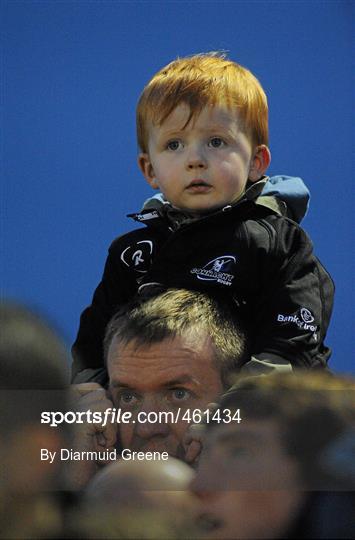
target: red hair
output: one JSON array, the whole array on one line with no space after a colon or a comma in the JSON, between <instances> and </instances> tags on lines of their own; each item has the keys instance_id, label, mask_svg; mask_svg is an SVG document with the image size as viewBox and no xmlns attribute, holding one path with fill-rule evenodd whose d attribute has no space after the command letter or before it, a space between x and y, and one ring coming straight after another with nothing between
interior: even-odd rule
<instances>
[{"instance_id":1,"label":"red hair","mask_svg":"<svg viewBox=\"0 0 355 540\"><path fill-rule=\"evenodd\" d=\"M243 131L249 136L253 145L268 144L268 108L266 95L260 83L250 71L236 63L226 58L224 54L211 52L178 59L169 64L156 73L145 87L140 97L137 107L137 134L138 144L142 152L147 152L148 146L148 131L149 123L160 126L180 103L186 103L191 110L186 125L197 116L206 105L224 104L229 109L237 111L241 122Z\"/></svg>"}]
</instances>

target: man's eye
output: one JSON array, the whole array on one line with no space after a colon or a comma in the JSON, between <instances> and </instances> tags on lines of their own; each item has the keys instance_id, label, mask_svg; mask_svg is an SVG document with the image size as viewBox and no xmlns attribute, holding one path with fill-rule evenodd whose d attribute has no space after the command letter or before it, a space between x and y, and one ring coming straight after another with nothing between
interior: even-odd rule
<instances>
[{"instance_id":1,"label":"man's eye","mask_svg":"<svg viewBox=\"0 0 355 540\"><path fill-rule=\"evenodd\" d=\"M182 401L187 400L190 396L190 392L183 388L176 388L171 390L171 398L176 401Z\"/></svg>"},{"instance_id":2,"label":"man's eye","mask_svg":"<svg viewBox=\"0 0 355 540\"><path fill-rule=\"evenodd\" d=\"M137 401L137 397L132 392L128 391L123 391L125 392L121 392L119 396L118 395L119 404L122 405L134 405Z\"/></svg>"},{"instance_id":3,"label":"man's eye","mask_svg":"<svg viewBox=\"0 0 355 540\"><path fill-rule=\"evenodd\" d=\"M209 142L209 146L214 147L212 148L217 148L221 147L225 145L225 142L219 137L212 137Z\"/></svg>"},{"instance_id":4,"label":"man's eye","mask_svg":"<svg viewBox=\"0 0 355 540\"><path fill-rule=\"evenodd\" d=\"M170 150L175 151L181 148L182 144L179 140L172 140L167 143L167 148Z\"/></svg>"}]
</instances>

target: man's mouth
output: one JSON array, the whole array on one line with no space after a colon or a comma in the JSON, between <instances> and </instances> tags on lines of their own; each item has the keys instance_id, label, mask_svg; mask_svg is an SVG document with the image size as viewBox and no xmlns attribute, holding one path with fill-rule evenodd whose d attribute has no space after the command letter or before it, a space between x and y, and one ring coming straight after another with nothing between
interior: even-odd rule
<instances>
[{"instance_id":1,"label":"man's mouth","mask_svg":"<svg viewBox=\"0 0 355 540\"><path fill-rule=\"evenodd\" d=\"M161 454L167 452L170 457L179 458L178 454L178 450L173 450L166 444L159 442L150 441L148 442L142 442L133 445L132 450L138 452L150 453L157 452Z\"/></svg>"}]
</instances>

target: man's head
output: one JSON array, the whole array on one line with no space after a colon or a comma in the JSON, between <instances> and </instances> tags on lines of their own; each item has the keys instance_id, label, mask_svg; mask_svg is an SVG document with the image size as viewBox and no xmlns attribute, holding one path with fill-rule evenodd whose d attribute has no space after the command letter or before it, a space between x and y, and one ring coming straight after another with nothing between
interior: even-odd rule
<instances>
[{"instance_id":1,"label":"man's head","mask_svg":"<svg viewBox=\"0 0 355 540\"><path fill-rule=\"evenodd\" d=\"M41 448L56 453L65 443L65 435L61 429L55 430L47 425L41 424L41 412L46 410L53 411L65 411L67 404L67 390L69 379L66 372L69 356L60 339L46 322L26 308L12 303L5 302L0 305L0 460L1 465L0 482L0 528L6 537L39 536L41 530L44 538L58 526L58 508L49 500L48 491L64 487L64 482L59 459L52 463L41 460ZM33 507L39 508L38 503L39 498L44 508L48 508L45 520L42 513L34 512Z\"/></svg>"},{"instance_id":2,"label":"man's head","mask_svg":"<svg viewBox=\"0 0 355 540\"><path fill-rule=\"evenodd\" d=\"M227 386L229 374L238 370L244 360L244 338L237 326L228 307L217 303L203 293L172 289L144 301L124 313L119 313L109 325L106 338L106 359L112 397L115 407L132 412L135 423L120 424L119 429L120 442L123 447L136 451L165 451L176 457L184 458L183 437L192 419L187 417L196 409L204 409L208 403L215 400ZM146 417L150 413L168 413L167 420L164 414L155 422L153 415ZM172 415L179 420L172 422Z\"/></svg>"},{"instance_id":3,"label":"man's head","mask_svg":"<svg viewBox=\"0 0 355 540\"><path fill-rule=\"evenodd\" d=\"M109 531L108 538L177 538L181 539L190 533L195 532L194 528L196 500L188 489L189 484L194 476L192 469L182 461L170 457L168 461L128 461L118 460L101 469L92 479L83 494L83 506L89 519L99 523L103 522L103 531Z\"/></svg>"},{"instance_id":4,"label":"man's head","mask_svg":"<svg viewBox=\"0 0 355 540\"><path fill-rule=\"evenodd\" d=\"M341 380L322 374L286 374L257 378L243 381L232 391L223 396L220 405L221 410L230 409L232 416L239 408L241 422L213 424L207 426L207 439L200 461L200 467L192 488L201 500L203 513L214 530L212 534L213 538L276 538L283 537L305 500L305 491L329 488L329 479L319 466L322 453L329 443L351 426L354 420L354 386L351 381Z\"/></svg>"},{"instance_id":5,"label":"man's head","mask_svg":"<svg viewBox=\"0 0 355 540\"><path fill-rule=\"evenodd\" d=\"M244 191L248 180L254 182L261 178L270 163L270 153L268 149L268 109L266 96L258 80L245 68L227 59L221 54L209 53L178 59L161 69L146 86L140 98L137 108L137 134L140 150L139 165L149 184L154 188L159 188L174 207L199 213L224 206L238 200Z\"/></svg>"},{"instance_id":6,"label":"man's head","mask_svg":"<svg viewBox=\"0 0 355 540\"><path fill-rule=\"evenodd\" d=\"M300 480L307 489L316 489L323 488L328 479L319 466L319 457L325 447L346 431L355 422L355 385L352 379L342 378L319 372L301 372L297 374L281 374L270 377L262 377L241 381L232 391L225 394L221 402L221 407L233 409L238 408L246 421L273 422L280 435L280 442L287 455L297 461ZM217 426L211 426L212 432Z\"/></svg>"}]
</instances>

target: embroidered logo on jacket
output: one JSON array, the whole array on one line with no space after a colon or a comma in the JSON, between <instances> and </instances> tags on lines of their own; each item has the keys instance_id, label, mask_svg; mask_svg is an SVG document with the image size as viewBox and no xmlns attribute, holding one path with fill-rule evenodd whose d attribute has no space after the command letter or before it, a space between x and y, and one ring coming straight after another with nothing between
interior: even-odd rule
<instances>
[{"instance_id":1,"label":"embroidered logo on jacket","mask_svg":"<svg viewBox=\"0 0 355 540\"><path fill-rule=\"evenodd\" d=\"M207 281L215 281L224 285L230 286L234 277L234 269L236 261L236 257L229 255L225 255L216 258L209 262L202 268L193 268L191 271L192 274L196 274L197 279Z\"/></svg>"},{"instance_id":2,"label":"embroidered logo on jacket","mask_svg":"<svg viewBox=\"0 0 355 540\"><path fill-rule=\"evenodd\" d=\"M315 341L318 339L317 334L317 325L312 324L315 320L314 316L310 310L306 308L301 308L293 314L289 315L277 314L277 322L284 323L289 323L297 325L300 329L304 330L308 330L313 332L313 338Z\"/></svg>"},{"instance_id":3,"label":"embroidered logo on jacket","mask_svg":"<svg viewBox=\"0 0 355 540\"><path fill-rule=\"evenodd\" d=\"M127 247L121 254L121 259L124 264L128 267L133 269L140 273L146 273L151 265L151 258L153 250L153 242L149 240L143 240L137 242L137 243Z\"/></svg>"},{"instance_id":4,"label":"embroidered logo on jacket","mask_svg":"<svg viewBox=\"0 0 355 540\"><path fill-rule=\"evenodd\" d=\"M314 321L314 318L311 312L311 311L306 308L302 308L301 307L300 312L301 317L305 324L306 323L310 323Z\"/></svg>"},{"instance_id":5,"label":"embroidered logo on jacket","mask_svg":"<svg viewBox=\"0 0 355 540\"><path fill-rule=\"evenodd\" d=\"M157 218L159 217L159 213L158 212L154 210L154 211L140 214L136 214L136 216L135 216L138 221L145 221Z\"/></svg>"}]
</instances>

